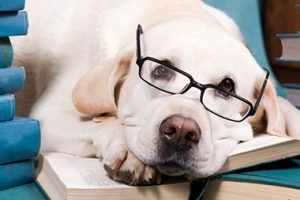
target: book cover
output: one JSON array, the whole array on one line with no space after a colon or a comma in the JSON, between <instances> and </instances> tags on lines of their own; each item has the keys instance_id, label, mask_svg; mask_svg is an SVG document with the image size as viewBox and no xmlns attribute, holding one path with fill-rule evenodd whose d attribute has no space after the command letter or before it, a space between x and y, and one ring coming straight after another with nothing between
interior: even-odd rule
<instances>
[{"instance_id":1,"label":"book cover","mask_svg":"<svg viewBox=\"0 0 300 200\"><path fill-rule=\"evenodd\" d=\"M5 94L7 95L0 95L0 122L3 121L5 121L12 120L15 114L15 99L14 95L10 94Z\"/></svg>"},{"instance_id":2,"label":"book cover","mask_svg":"<svg viewBox=\"0 0 300 200\"><path fill-rule=\"evenodd\" d=\"M0 191L0 199L3 200L49 200L49 198L45 195L36 182L30 182L30 183L7 189L3 190Z\"/></svg>"},{"instance_id":3,"label":"book cover","mask_svg":"<svg viewBox=\"0 0 300 200\"><path fill-rule=\"evenodd\" d=\"M4 164L8 163L22 160L32 158L37 156L40 146L40 128L39 121L33 119L27 118L16 117L11 121L0 122L0 164Z\"/></svg>"},{"instance_id":4,"label":"book cover","mask_svg":"<svg viewBox=\"0 0 300 200\"><path fill-rule=\"evenodd\" d=\"M10 188L24 184L31 182L34 180L35 170L35 165L33 160L25 160L27 161L17 162L13 163L4 165L0 165L0 190Z\"/></svg>"},{"instance_id":5,"label":"book cover","mask_svg":"<svg viewBox=\"0 0 300 200\"><path fill-rule=\"evenodd\" d=\"M11 65L13 60L13 49L9 38L7 37L0 37L0 68L7 67Z\"/></svg>"},{"instance_id":6,"label":"book cover","mask_svg":"<svg viewBox=\"0 0 300 200\"><path fill-rule=\"evenodd\" d=\"M10 36L25 35L27 34L28 28L28 20L27 13L24 11L20 11L16 12L0 12L0 37Z\"/></svg>"},{"instance_id":7,"label":"book cover","mask_svg":"<svg viewBox=\"0 0 300 200\"><path fill-rule=\"evenodd\" d=\"M0 95L14 93L20 90L24 87L25 79L25 71L24 67L15 67L11 68L4 68L0 69Z\"/></svg>"},{"instance_id":8,"label":"book cover","mask_svg":"<svg viewBox=\"0 0 300 200\"><path fill-rule=\"evenodd\" d=\"M205 190L204 198L215 200L222 199L240 199L243 195L243 199L262 199L275 200L288 199L293 200L300 199L300 157L295 157L295 158L283 160L276 162L250 168L243 170L237 171L233 173L224 174L218 177L214 180L209 183L206 192ZM248 195L244 196L245 192ZM251 191L250 193L246 191Z\"/></svg>"},{"instance_id":9,"label":"book cover","mask_svg":"<svg viewBox=\"0 0 300 200\"><path fill-rule=\"evenodd\" d=\"M25 1L26 0L1 0L0 3L0 11L15 11L22 10L24 9Z\"/></svg>"},{"instance_id":10,"label":"book cover","mask_svg":"<svg viewBox=\"0 0 300 200\"><path fill-rule=\"evenodd\" d=\"M276 36L280 39L282 47L282 53L281 57L275 59L278 61L295 62L300 62L300 33L294 33L292 34L276 34Z\"/></svg>"}]
</instances>

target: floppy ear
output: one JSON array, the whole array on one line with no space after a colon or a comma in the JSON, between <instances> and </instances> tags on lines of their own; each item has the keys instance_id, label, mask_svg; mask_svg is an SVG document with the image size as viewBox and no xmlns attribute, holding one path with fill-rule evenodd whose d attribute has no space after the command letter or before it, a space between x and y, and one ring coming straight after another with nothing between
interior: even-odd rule
<instances>
[{"instance_id":1,"label":"floppy ear","mask_svg":"<svg viewBox=\"0 0 300 200\"><path fill-rule=\"evenodd\" d=\"M74 87L72 95L73 103L77 110L82 113L87 115L106 114L110 115L115 115L117 111L117 100L119 91L122 84L128 72L131 60L133 56L133 51L125 48L111 63L107 63L104 65L100 65L95 67L77 82L76 86Z\"/></svg>"},{"instance_id":2,"label":"floppy ear","mask_svg":"<svg viewBox=\"0 0 300 200\"><path fill-rule=\"evenodd\" d=\"M263 107L265 114L266 125L266 129L267 133L274 135L285 136L287 135L285 121L280 109L280 106L277 100L277 96L275 88L271 82L269 81L267 84L264 95L262 99L261 106Z\"/></svg>"},{"instance_id":3,"label":"floppy ear","mask_svg":"<svg viewBox=\"0 0 300 200\"><path fill-rule=\"evenodd\" d=\"M291 103L286 100L282 98L277 96L275 88L271 82L269 81L266 87L266 89L262 99L261 103L257 112L253 119L251 120L252 126L257 128L261 130L263 129L268 133L273 135L284 136L289 136L299 138L300 136L300 124L299 126L300 118L300 113ZM261 85L261 81L260 82Z\"/></svg>"},{"instance_id":4,"label":"floppy ear","mask_svg":"<svg viewBox=\"0 0 300 200\"><path fill-rule=\"evenodd\" d=\"M293 105L287 100L281 97L278 97L278 101L280 108L281 112L284 117L285 122L286 126L286 130L289 136L300 139L300 111Z\"/></svg>"}]
</instances>

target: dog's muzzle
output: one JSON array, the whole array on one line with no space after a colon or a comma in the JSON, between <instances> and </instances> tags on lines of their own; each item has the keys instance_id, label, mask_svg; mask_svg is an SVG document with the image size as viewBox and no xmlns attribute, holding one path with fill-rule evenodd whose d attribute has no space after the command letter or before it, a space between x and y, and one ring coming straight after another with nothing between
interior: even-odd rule
<instances>
[{"instance_id":1,"label":"dog's muzzle","mask_svg":"<svg viewBox=\"0 0 300 200\"><path fill-rule=\"evenodd\" d=\"M161 123L159 128L160 140L158 144L159 157L159 161L156 165L159 171L165 174L173 176L182 175L188 173L186 164L190 158L192 152L198 144L200 140L201 136L201 130L199 126L196 121L191 118L185 117L179 114L175 114L168 117L164 119Z\"/></svg>"}]
</instances>

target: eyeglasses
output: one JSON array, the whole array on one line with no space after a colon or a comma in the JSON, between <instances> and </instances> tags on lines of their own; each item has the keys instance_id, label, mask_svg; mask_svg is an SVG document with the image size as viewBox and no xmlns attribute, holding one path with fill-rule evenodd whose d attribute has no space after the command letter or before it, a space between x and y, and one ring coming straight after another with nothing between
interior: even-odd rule
<instances>
[{"instance_id":1,"label":"eyeglasses","mask_svg":"<svg viewBox=\"0 0 300 200\"><path fill-rule=\"evenodd\" d=\"M139 76L144 82L161 91L171 94L182 94L186 92L192 87L197 88L201 91L200 97L200 101L206 110L224 119L236 122L240 122L250 116L253 116L256 112L264 92L269 76L268 70L264 69L266 72L266 76L263 82L261 90L254 105L246 99L237 95L234 91L228 91L216 85L210 84L202 84L194 80L192 76L186 72L179 69L173 66L167 61L159 60L152 57L141 57L141 49L140 36L143 32L141 25L138 25L136 34L137 44L137 59L136 63L139 68Z\"/></svg>"}]
</instances>

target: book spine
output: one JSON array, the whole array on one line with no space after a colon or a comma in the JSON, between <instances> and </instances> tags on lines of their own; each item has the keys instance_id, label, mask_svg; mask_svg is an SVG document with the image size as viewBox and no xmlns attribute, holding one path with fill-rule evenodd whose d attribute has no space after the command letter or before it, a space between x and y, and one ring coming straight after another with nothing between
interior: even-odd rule
<instances>
[{"instance_id":1,"label":"book spine","mask_svg":"<svg viewBox=\"0 0 300 200\"><path fill-rule=\"evenodd\" d=\"M6 95L0 95L0 122L3 121L5 121L12 120L15 114L15 100L14 95L8 94Z\"/></svg>"},{"instance_id":2,"label":"book spine","mask_svg":"<svg viewBox=\"0 0 300 200\"><path fill-rule=\"evenodd\" d=\"M0 165L0 190L6 189L28 183L34 180L35 170L35 165L33 160L28 160L26 161L18 162L4 165Z\"/></svg>"},{"instance_id":3,"label":"book spine","mask_svg":"<svg viewBox=\"0 0 300 200\"><path fill-rule=\"evenodd\" d=\"M14 11L23 10L25 5L25 0L1 0L0 3L0 11Z\"/></svg>"},{"instance_id":4,"label":"book spine","mask_svg":"<svg viewBox=\"0 0 300 200\"><path fill-rule=\"evenodd\" d=\"M0 37L0 68L7 67L11 65L13 60L13 50L12 46L8 37Z\"/></svg>"},{"instance_id":5,"label":"book spine","mask_svg":"<svg viewBox=\"0 0 300 200\"><path fill-rule=\"evenodd\" d=\"M24 85L25 79L25 71L24 67L16 67L12 68L4 68L0 69L0 95L14 93L22 89Z\"/></svg>"},{"instance_id":6,"label":"book spine","mask_svg":"<svg viewBox=\"0 0 300 200\"><path fill-rule=\"evenodd\" d=\"M27 34L28 28L28 20L27 13L24 11L19 11L17 12L4 12L0 13L0 37L10 36L25 35Z\"/></svg>"},{"instance_id":7,"label":"book spine","mask_svg":"<svg viewBox=\"0 0 300 200\"><path fill-rule=\"evenodd\" d=\"M296 37L300 37L300 33L279 33L275 35L280 38L285 38L289 37L292 38Z\"/></svg>"},{"instance_id":8,"label":"book spine","mask_svg":"<svg viewBox=\"0 0 300 200\"><path fill-rule=\"evenodd\" d=\"M286 59L282 57L278 57L274 59L277 61L282 62L293 62L297 63L300 62L300 59L298 60Z\"/></svg>"},{"instance_id":9,"label":"book spine","mask_svg":"<svg viewBox=\"0 0 300 200\"><path fill-rule=\"evenodd\" d=\"M37 156L40 146L40 128L39 121L28 118L15 117L13 121L5 121L0 123L0 165L8 163L22 160L32 158Z\"/></svg>"}]
</instances>

